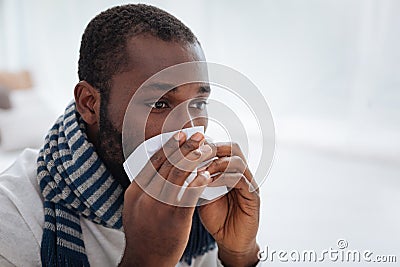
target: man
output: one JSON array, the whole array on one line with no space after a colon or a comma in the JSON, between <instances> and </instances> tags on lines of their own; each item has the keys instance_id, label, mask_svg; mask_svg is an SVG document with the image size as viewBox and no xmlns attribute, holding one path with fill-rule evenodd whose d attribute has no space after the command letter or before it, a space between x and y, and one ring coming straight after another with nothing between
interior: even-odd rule
<instances>
[{"instance_id":1,"label":"man","mask_svg":"<svg viewBox=\"0 0 400 267\"><path fill-rule=\"evenodd\" d=\"M201 133L196 133L189 139L180 131L167 144L153 156L134 182L130 182L123 168L122 128L125 112L131 98L143 82L156 73L166 68L180 63L205 60L201 46L191 31L173 16L155 7L139 4L115 7L101 13L90 22L82 37L78 72L80 81L74 89L75 100L50 130L40 151L25 150L15 163L0 178L0 266L117 266L252 266L256 266L258 248L256 237L258 226L260 201L257 191L248 191L248 183L254 183L238 145L206 143ZM144 125L146 139L161 133L163 123L172 110L181 103L190 102L190 106L173 119L172 131L193 126L207 126L205 103L210 89L194 83L174 88L157 101L138 103L137 121L132 122L134 126ZM142 187L153 182L156 175L181 187L193 167L204 160L217 157L207 168L200 171L188 187L201 189L182 196L192 203L192 207L182 207L165 204L146 193ZM210 176L218 173L222 183L234 188L226 195L209 204L195 208L201 190L214 180ZM179 168L170 162L172 158L182 163L187 158L184 168ZM228 177L239 173L241 179L233 184ZM130 137L137 145L144 140L136 140L134 131ZM177 191L168 191L167 197L176 196ZM141 110L150 116L141 116ZM159 194L167 194L161 190Z\"/></svg>"}]
</instances>

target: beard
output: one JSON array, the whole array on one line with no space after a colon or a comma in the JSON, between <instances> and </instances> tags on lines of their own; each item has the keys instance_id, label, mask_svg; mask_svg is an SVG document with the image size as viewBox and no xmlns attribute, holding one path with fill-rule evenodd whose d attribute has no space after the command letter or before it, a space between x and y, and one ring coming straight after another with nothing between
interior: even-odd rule
<instances>
[{"instance_id":1,"label":"beard","mask_svg":"<svg viewBox=\"0 0 400 267\"><path fill-rule=\"evenodd\" d=\"M122 141L122 132L116 129L108 117L107 110L107 106L106 101L102 101L100 107L100 114L99 131L96 142L97 144L96 149L99 156L108 169L116 180L120 183L124 190L130 185L130 181L127 175L124 170L123 165L124 160Z\"/></svg>"}]
</instances>

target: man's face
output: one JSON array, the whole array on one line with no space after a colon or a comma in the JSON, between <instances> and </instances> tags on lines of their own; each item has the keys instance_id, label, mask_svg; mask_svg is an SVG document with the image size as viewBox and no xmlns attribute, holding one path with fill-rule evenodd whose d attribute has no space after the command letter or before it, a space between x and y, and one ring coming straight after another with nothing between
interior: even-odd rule
<instances>
[{"instance_id":1,"label":"man's face","mask_svg":"<svg viewBox=\"0 0 400 267\"><path fill-rule=\"evenodd\" d=\"M124 160L122 144L122 131L125 112L132 97L140 86L153 75L166 68L180 63L205 60L202 49L198 44L186 45L173 42L166 42L153 36L142 35L129 39L128 44L129 66L128 71L113 76L108 103L102 103L97 149L104 162L116 178L120 180L123 186L127 186L130 182L123 170L122 164ZM207 118L206 101L209 95L209 87L199 83L184 84L169 91L164 89L162 82L142 89L135 96L135 102L129 118L129 135L123 138L128 138L132 148L136 147L145 140L164 132L195 126L202 126L207 127ZM160 90L166 90L162 93L160 99Z\"/></svg>"}]
</instances>

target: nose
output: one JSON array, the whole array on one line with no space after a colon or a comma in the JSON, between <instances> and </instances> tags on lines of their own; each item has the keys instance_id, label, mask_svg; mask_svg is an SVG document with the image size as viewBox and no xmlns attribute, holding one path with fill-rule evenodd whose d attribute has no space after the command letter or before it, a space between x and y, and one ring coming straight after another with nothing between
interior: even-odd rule
<instances>
[{"instance_id":1,"label":"nose","mask_svg":"<svg viewBox=\"0 0 400 267\"><path fill-rule=\"evenodd\" d=\"M173 109L168 115L164 123L163 127L165 132L170 131L180 130L181 129L193 127L195 126L194 121L195 118L190 113L187 103L182 103Z\"/></svg>"},{"instance_id":2,"label":"nose","mask_svg":"<svg viewBox=\"0 0 400 267\"><path fill-rule=\"evenodd\" d=\"M185 126L181 127L183 128L181 129L188 128L196 126L194 124L194 119L193 121L192 116L191 118L189 113L187 114L189 115L188 118L187 123L183 125Z\"/></svg>"}]
</instances>

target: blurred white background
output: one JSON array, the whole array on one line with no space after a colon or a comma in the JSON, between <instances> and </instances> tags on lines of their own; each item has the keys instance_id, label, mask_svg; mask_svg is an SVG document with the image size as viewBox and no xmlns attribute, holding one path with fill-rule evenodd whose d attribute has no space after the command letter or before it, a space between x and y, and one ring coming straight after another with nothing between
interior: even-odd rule
<instances>
[{"instance_id":1,"label":"blurred white background","mask_svg":"<svg viewBox=\"0 0 400 267\"><path fill-rule=\"evenodd\" d=\"M247 75L260 89L266 98L274 116L277 140L275 161L267 180L262 186L263 205L259 241L262 247L267 245L272 249L315 249L319 251L335 247L337 239L346 238L350 249L368 249L378 254L396 255L399 263L400 230L400 0L346 0L186 1L144 1L169 11L189 26L198 37L209 61L228 65ZM0 170L4 169L14 158L23 144L38 146L37 138L31 142L25 142L35 131L37 136L43 136L52 122L72 98L74 85L78 80L77 73L80 39L86 25L100 11L115 5L134 1L88 0L84 1L16 0L0 0L0 70L28 69L32 72L35 85L30 93L16 92L10 97L24 107L15 120L7 114L0 117L0 130L3 134L3 141L7 141L7 127L14 127L11 140L20 145L5 145L0 153ZM30 97L23 101L24 94Z\"/></svg>"}]
</instances>

